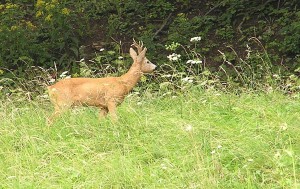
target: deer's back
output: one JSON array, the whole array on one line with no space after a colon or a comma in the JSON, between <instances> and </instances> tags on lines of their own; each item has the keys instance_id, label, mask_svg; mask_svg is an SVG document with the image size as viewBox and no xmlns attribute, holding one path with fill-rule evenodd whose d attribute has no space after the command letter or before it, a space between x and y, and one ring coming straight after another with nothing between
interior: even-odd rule
<instances>
[{"instance_id":1,"label":"deer's back","mask_svg":"<svg viewBox=\"0 0 300 189\"><path fill-rule=\"evenodd\" d=\"M117 102L122 102L125 93L126 87L124 87L117 77L109 77L105 78L70 78L62 80L53 85L48 87L50 97L53 102L54 100L56 104L76 104L74 105L82 104L96 106L106 106L108 100L113 100Z\"/></svg>"}]
</instances>

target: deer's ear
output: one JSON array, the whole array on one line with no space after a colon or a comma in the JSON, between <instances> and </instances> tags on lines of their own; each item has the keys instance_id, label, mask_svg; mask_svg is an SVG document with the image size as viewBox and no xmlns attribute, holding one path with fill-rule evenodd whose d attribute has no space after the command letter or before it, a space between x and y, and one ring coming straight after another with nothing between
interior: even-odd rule
<instances>
[{"instance_id":1,"label":"deer's ear","mask_svg":"<svg viewBox=\"0 0 300 189\"><path fill-rule=\"evenodd\" d=\"M137 58L137 54L135 50L132 48L130 48L130 55L133 60L135 60Z\"/></svg>"},{"instance_id":2,"label":"deer's ear","mask_svg":"<svg viewBox=\"0 0 300 189\"><path fill-rule=\"evenodd\" d=\"M138 58L138 62L141 62L145 57L145 53L146 55L147 48L146 47L139 53Z\"/></svg>"}]
</instances>

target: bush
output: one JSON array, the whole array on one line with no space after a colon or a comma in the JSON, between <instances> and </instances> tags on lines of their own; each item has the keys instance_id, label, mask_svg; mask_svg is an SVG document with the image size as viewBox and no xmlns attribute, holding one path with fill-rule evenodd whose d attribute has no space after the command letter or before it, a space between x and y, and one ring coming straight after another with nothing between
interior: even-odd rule
<instances>
[{"instance_id":1,"label":"bush","mask_svg":"<svg viewBox=\"0 0 300 189\"><path fill-rule=\"evenodd\" d=\"M0 66L14 71L18 75L22 74L26 69L32 66L39 66L50 67L54 61L59 65L64 64L64 66L68 65L74 59L78 58L79 54L78 50L80 35L84 31L84 27L80 26L80 20L77 19L77 14L67 7L71 6L66 3L60 2L54 0L50 1L46 1L38 0L35 5L27 2L18 4L6 3L0 6L1 13L0 16L1 21L0 28L0 37L1 41L0 50Z\"/></svg>"}]
</instances>

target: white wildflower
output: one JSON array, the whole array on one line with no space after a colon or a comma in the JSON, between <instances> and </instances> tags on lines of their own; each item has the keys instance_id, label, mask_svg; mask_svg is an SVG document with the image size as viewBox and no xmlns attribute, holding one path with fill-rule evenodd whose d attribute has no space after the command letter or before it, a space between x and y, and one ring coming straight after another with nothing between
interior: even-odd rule
<instances>
[{"instance_id":1,"label":"white wildflower","mask_svg":"<svg viewBox=\"0 0 300 189\"><path fill-rule=\"evenodd\" d=\"M201 37L199 35L198 37L194 37L190 39L190 42L197 42L201 40Z\"/></svg>"},{"instance_id":2,"label":"white wildflower","mask_svg":"<svg viewBox=\"0 0 300 189\"><path fill-rule=\"evenodd\" d=\"M274 156L275 158L279 158L281 155L279 151L277 151Z\"/></svg>"},{"instance_id":3,"label":"white wildflower","mask_svg":"<svg viewBox=\"0 0 300 189\"><path fill-rule=\"evenodd\" d=\"M191 77L188 77L180 79L184 82L191 83L193 82L193 79Z\"/></svg>"},{"instance_id":4,"label":"white wildflower","mask_svg":"<svg viewBox=\"0 0 300 189\"><path fill-rule=\"evenodd\" d=\"M253 162L254 160L250 158L249 157L248 162Z\"/></svg>"},{"instance_id":5,"label":"white wildflower","mask_svg":"<svg viewBox=\"0 0 300 189\"><path fill-rule=\"evenodd\" d=\"M102 48L98 50L101 52L105 50L106 49Z\"/></svg>"},{"instance_id":6,"label":"white wildflower","mask_svg":"<svg viewBox=\"0 0 300 189\"><path fill-rule=\"evenodd\" d=\"M53 78L49 80L49 83L54 83L55 81L55 79Z\"/></svg>"},{"instance_id":7,"label":"white wildflower","mask_svg":"<svg viewBox=\"0 0 300 189\"><path fill-rule=\"evenodd\" d=\"M222 148L222 145L218 145L217 148L220 149Z\"/></svg>"},{"instance_id":8,"label":"white wildflower","mask_svg":"<svg viewBox=\"0 0 300 189\"><path fill-rule=\"evenodd\" d=\"M142 102L137 102L137 105L140 106L142 105Z\"/></svg>"},{"instance_id":9,"label":"white wildflower","mask_svg":"<svg viewBox=\"0 0 300 189\"><path fill-rule=\"evenodd\" d=\"M192 125L189 124L185 126L187 127L184 128L185 131L189 132L193 130L193 129Z\"/></svg>"},{"instance_id":10,"label":"white wildflower","mask_svg":"<svg viewBox=\"0 0 300 189\"><path fill-rule=\"evenodd\" d=\"M189 60L185 63L190 64L201 64L203 62L200 60Z\"/></svg>"},{"instance_id":11,"label":"white wildflower","mask_svg":"<svg viewBox=\"0 0 300 189\"><path fill-rule=\"evenodd\" d=\"M167 58L171 61L179 61L181 56L180 54L172 53L172 54L167 56Z\"/></svg>"},{"instance_id":12,"label":"white wildflower","mask_svg":"<svg viewBox=\"0 0 300 189\"><path fill-rule=\"evenodd\" d=\"M173 76L170 74L166 74L168 75L165 75L163 76L168 78Z\"/></svg>"},{"instance_id":13,"label":"white wildflower","mask_svg":"<svg viewBox=\"0 0 300 189\"><path fill-rule=\"evenodd\" d=\"M69 72L67 71L65 71L59 75L60 78L64 78L68 75L65 75Z\"/></svg>"},{"instance_id":14,"label":"white wildflower","mask_svg":"<svg viewBox=\"0 0 300 189\"><path fill-rule=\"evenodd\" d=\"M187 82L189 79L189 77L184 78L180 79L185 82Z\"/></svg>"},{"instance_id":15,"label":"white wildflower","mask_svg":"<svg viewBox=\"0 0 300 189\"><path fill-rule=\"evenodd\" d=\"M119 60L123 60L123 57L121 56L118 57Z\"/></svg>"},{"instance_id":16,"label":"white wildflower","mask_svg":"<svg viewBox=\"0 0 300 189\"><path fill-rule=\"evenodd\" d=\"M210 152L212 153L210 154L215 154L217 152L214 150Z\"/></svg>"},{"instance_id":17,"label":"white wildflower","mask_svg":"<svg viewBox=\"0 0 300 189\"><path fill-rule=\"evenodd\" d=\"M61 73L60 77L65 77L68 72L69 71L65 71Z\"/></svg>"},{"instance_id":18,"label":"white wildflower","mask_svg":"<svg viewBox=\"0 0 300 189\"><path fill-rule=\"evenodd\" d=\"M166 164L162 163L161 166L162 169L166 170L167 168Z\"/></svg>"},{"instance_id":19,"label":"white wildflower","mask_svg":"<svg viewBox=\"0 0 300 189\"><path fill-rule=\"evenodd\" d=\"M185 63L189 64L193 64L193 60L189 60Z\"/></svg>"},{"instance_id":20,"label":"white wildflower","mask_svg":"<svg viewBox=\"0 0 300 189\"><path fill-rule=\"evenodd\" d=\"M201 64L203 62L201 60L197 60L196 59L195 64Z\"/></svg>"},{"instance_id":21,"label":"white wildflower","mask_svg":"<svg viewBox=\"0 0 300 189\"><path fill-rule=\"evenodd\" d=\"M170 95L171 93L172 92L167 92L163 94L161 95L163 96Z\"/></svg>"},{"instance_id":22,"label":"white wildflower","mask_svg":"<svg viewBox=\"0 0 300 189\"><path fill-rule=\"evenodd\" d=\"M280 130L284 131L288 129L288 127L287 123L283 123L280 127Z\"/></svg>"},{"instance_id":23,"label":"white wildflower","mask_svg":"<svg viewBox=\"0 0 300 189\"><path fill-rule=\"evenodd\" d=\"M64 71L64 72L60 74L60 78L71 78L71 75L65 75L69 72L68 71Z\"/></svg>"},{"instance_id":24,"label":"white wildflower","mask_svg":"<svg viewBox=\"0 0 300 189\"><path fill-rule=\"evenodd\" d=\"M48 99L49 96L46 94L45 95L41 95L40 97L46 99Z\"/></svg>"}]
</instances>

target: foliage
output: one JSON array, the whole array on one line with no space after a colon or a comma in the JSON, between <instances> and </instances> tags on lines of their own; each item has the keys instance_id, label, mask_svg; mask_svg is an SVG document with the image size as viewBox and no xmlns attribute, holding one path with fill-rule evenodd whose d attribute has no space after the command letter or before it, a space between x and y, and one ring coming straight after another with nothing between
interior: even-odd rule
<instances>
[{"instance_id":1,"label":"foliage","mask_svg":"<svg viewBox=\"0 0 300 189\"><path fill-rule=\"evenodd\" d=\"M175 75L177 79L170 82L179 87L182 79L188 77L203 84L203 79L209 76L226 85L256 88L265 82L264 86L280 87L293 92L298 90L298 80L299 56L300 26L299 2L295 0L287 1L277 1L217 0L205 2L180 0L174 1L160 0L147 2L143 1L107 1L59 1L55 0L21 1L12 1L6 0L0 7L0 69L0 87L16 86L15 82L7 82L10 80L21 81L25 78L35 79L32 69L39 68L51 73L44 80L59 78L60 73L67 71L74 77L83 76L92 76L117 75L124 72L130 64L130 59L127 55L128 48L133 38L143 40L148 48L148 57L161 67L156 74L162 80L157 80L153 76L148 79L153 81L153 88L158 87L160 82L170 79L169 75ZM174 53L180 55L178 61L168 61L168 56ZM201 41L195 44L189 40L195 37L201 37ZM125 60L118 60L119 56L123 56ZM272 76L279 75L279 79ZM29 87L20 87L25 90ZM105 48L104 52L98 50ZM294 79L289 79L292 74Z\"/></svg>"}]
</instances>

